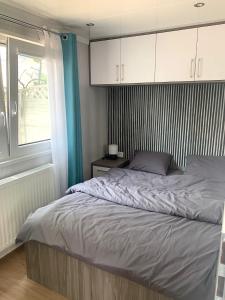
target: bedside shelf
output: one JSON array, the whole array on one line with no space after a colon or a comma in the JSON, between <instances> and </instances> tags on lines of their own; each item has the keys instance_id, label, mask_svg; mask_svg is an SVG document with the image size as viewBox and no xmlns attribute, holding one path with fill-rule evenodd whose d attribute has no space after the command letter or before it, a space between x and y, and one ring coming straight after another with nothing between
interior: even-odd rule
<instances>
[{"instance_id":1,"label":"bedside shelf","mask_svg":"<svg viewBox=\"0 0 225 300\"><path fill-rule=\"evenodd\" d=\"M129 164L129 160L122 158L117 158L116 160L112 160L103 158L92 162L92 177L96 177L104 175L104 173L109 171L112 168L122 168L128 165Z\"/></svg>"}]
</instances>

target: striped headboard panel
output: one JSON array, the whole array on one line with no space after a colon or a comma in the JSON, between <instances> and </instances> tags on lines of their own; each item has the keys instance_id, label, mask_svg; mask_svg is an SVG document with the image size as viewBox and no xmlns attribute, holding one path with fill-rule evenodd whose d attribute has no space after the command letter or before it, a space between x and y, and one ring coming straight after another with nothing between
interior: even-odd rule
<instances>
[{"instance_id":1,"label":"striped headboard panel","mask_svg":"<svg viewBox=\"0 0 225 300\"><path fill-rule=\"evenodd\" d=\"M173 168L176 164L180 167L185 167L185 156L189 154L210 155L225 155L225 83L193 83L191 84L178 84L138 86L112 87L108 88L108 143L117 143L119 146L119 151L123 151L126 157L132 159L135 150L165 151L174 155Z\"/></svg>"}]
</instances>

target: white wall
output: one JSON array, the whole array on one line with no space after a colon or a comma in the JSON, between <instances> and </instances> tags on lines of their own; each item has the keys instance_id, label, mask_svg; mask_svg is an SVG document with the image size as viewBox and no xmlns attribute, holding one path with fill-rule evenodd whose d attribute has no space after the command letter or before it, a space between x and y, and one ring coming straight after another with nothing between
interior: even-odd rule
<instances>
[{"instance_id":1,"label":"white wall","mask_svg":"<svg viewBox=\"0 0 225 300\"><path fill-rule=\"evenodd\" d=\"M89 84L89 45L78 42L78 60L79 72L80 90L81 112L82 137L83 139L83 159L84 175L85 179L90 178L91 172L91 162L103 156L105 148L107 144L107 99L106 88L98 87L91 87Z\"/></svg>"}]
</instances>

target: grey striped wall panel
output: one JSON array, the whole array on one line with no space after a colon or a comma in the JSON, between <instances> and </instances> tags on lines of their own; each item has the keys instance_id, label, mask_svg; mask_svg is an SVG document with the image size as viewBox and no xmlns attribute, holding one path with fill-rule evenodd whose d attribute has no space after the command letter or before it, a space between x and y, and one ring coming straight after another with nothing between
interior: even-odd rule
<instances>
[{"instance_id":1,"label":"grey striped wall panel","mask_svg":"<svg viewBox=\"0 0 225 300\"><path fill-rule=\"evenodd\" d=\"M176 164L182 168L185 164L185 156L189 154L214 155L225 155L225 83L197 83L195 84L182 84L138 86L112 87L108 88L108 137L109 143L117 143L119 146L119 150L124 152L127 158L132 158L135 150L165 151L173 154L174 158L173 167Z\"/></svg>"}]
</instances>

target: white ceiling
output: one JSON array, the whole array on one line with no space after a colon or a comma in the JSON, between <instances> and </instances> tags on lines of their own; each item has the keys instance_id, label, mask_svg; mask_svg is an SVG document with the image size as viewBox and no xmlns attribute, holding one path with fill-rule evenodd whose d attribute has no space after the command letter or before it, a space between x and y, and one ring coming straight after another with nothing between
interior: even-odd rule
<instances>
[{"instance_id":1,"label":"white ceiling","mask_svg":"<svg viewBox=\"0 0 225 300\"><path fill-rule=\"evenodd\" d=\"M87 23L92 22L96 25L91 28L90 38L98 38L122 35L138 33L151 31L191 25L225 20L225 0L202 0L207 4L202 8L196 8L192 5L199 0L37 0L33 1L29 0L7 0L7 4L15 6L46 17L55 19L62 22L66 25L73 26L78 26L85 29Z\"/></svg>"}]
</instances>

